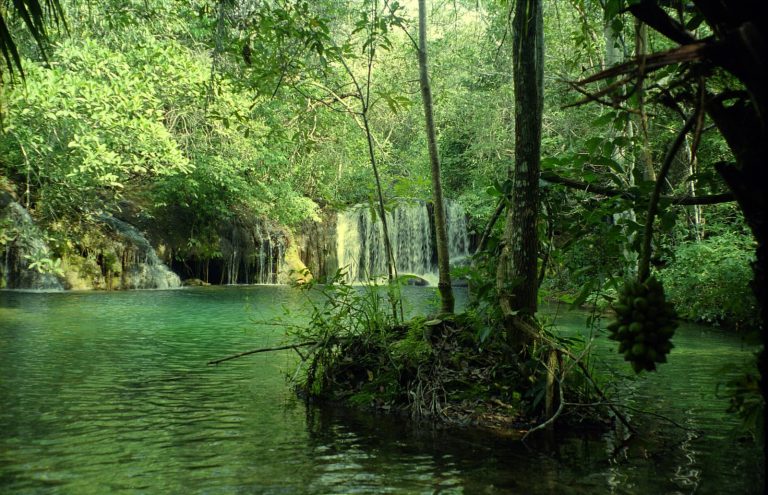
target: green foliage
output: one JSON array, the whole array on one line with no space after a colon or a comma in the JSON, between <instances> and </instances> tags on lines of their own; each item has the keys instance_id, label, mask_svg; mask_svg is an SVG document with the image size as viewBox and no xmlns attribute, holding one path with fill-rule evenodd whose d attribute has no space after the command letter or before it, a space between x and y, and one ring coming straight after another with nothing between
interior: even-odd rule
<instances>
[{"instance_id":1,"label":"green foliage","mask_svg":"<svg viewBox=\"0 0 768 495\"><path fill-rule=\"evenodd\" d=\"M34 217L64 233L92 214L119 210L125 199L139 207L158 225L175 247L197 246L189 251L210 256L216 252L219 227L234 218L262 217L290 226L316 216L317 205L302 193L302 181L287 158L294 150L290 131L282 131L283 106L264 101L257 105L226 78L212 83L208 56L171 38L156 35L153 30L178 30L178 20L171 22L165 10L162 26L141 22L144 10L157 7L156 2L142 2L132 5L106 3L104 9L116 8L113 26L100 25L97 17L76 18L72 38L61 41L52 53L50 70L30 62L26 87L8 92L8 114L0 141L0 174L30 191L28 199ZM70 227L57 228L61 221ZM78 241L73 233L68 240ZM282 129L278 136L272 129Z\"/></svg>"},{"instance_id":2,"label":"green foliage","mask_svg":"<svg viewBox=\"0 0 768 495\"><path fill-rule=\"evenodd\" d=\"M394 341L391 345L392 359L397 362L406 367L414 367L429 358L432 352L432 348L427 338L429 335L429 327L425 326L425 319L417 317L408 322L406 331L404 337Z\"/></svg>"},{"instance_id":3,"label":"green foliage","mask_svg":"<svg viewBox=\"0 0 768 495\"><path fill-rule=\"evenodd\" d=\"M45 252L39 252L24 256L28 263L27 268L31 270L35 270L39 273L43 274L48 273L63 277L64 275L61 264L61 258L53 259L47 257Z\"/></svg>"},{"instance_id":4,"label":"green foliage","mask_svg":"<svg viewBox=\"0 0 768 495\"><path fill-rule=\"evenodd\" d=\"M364 384L373 380L381 365L380 359L385 357L379 353L388 341L387 333L394 325L394 317L391 308L387 309L386 296L378 285L372 284L356 287L346 284L343 271L338 271L329 284L321 285L312 282L304 283L297 286L306 294L311 310L309 324L295 330L296 337L302 341L316 341L305 361L309 363L301 375L295 377L297 387L307 394L317 396L342 395L350 393L348 389L336 390L337 380L341 377ZM353 360L351 356L363 357L363 361ZM357 389L351 392L361 392Z\"/></svg>"},{"instance_id":5,"label":"green foliage","mask_svg":"<svg viewBox=\"0 0 768 495\"><path fill-rule=\"evenodd\" d=\"M64 23L63 9L59 0L21 0L12 2L12 9L6 10L6 6L0 7L0 51L7 71L12 81L16 72L24 76L21 58L15 37L18 25L21 24L31 36L45 59L49 41L49 24L55 24ZM6 71L0 63L0 86L5 83ZM0 107L0 117L2 117L2 107Z\"/></svg>"},{"instance_id":6,"label":"green foliage","mask_svg":"<svg viewBox=\"0 0 768 495\"><path fill-rule=\"evenodd\" d=\"M721 323L750 328L756 327L758 317L756 301L750 287L752 276L751 264L754 259L754 242L745 236L732 233L723 233L703 240L686 242L678 246L667 261L667 265L660 273L670 299L675 305L682 317L693 320L717 324Z\"/></svg>"},{"instance_id":7,"label":"green foliage","mask_svg":"<svg viewBox=\"0 0 768 495\"><path fill-rule=\"evenodd\" d=\"M192 166L164 124L163 102L158 96L160 81L150 84L133 70L134 65L123 54L112 51L94 42L64 44L57 50L51 70L29 65L26 90L11 92L8 106L8 116L0 142L0 148L9 177L29 183L38 215L50 219L69 214L75 215L113 203L121 197L127 185L137 186L148 179L186 173ZM146 66L147 72L152 73L152 66Z\"/></svg>"}]
</instances>

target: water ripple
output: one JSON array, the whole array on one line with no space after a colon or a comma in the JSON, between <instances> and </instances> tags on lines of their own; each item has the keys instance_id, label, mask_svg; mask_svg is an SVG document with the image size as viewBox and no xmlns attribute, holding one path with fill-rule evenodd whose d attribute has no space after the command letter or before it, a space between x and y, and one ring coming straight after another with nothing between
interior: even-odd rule
<instances>
[{"instance_id":1,"label":"water ripple","mask_svg":"<svg viewBox=\"0 0 768 495\"><path fill-rule=\"evenodd\" d=\"M706 444L701 437L683 438L662 461L611 465L605 461L606 442L564 442L559 457L530 452L521 446L460 433L422 431L400 420L333 410L307 408L287 390L283 373L295 359L289 352L255 356L216 367L205 366L207 360L241 350L284 342L283 330L254 324L252 320L282 313L281 304L299 308L302 300L287 288L249 287L146 292L33 294L0 293L0 493L88 494L207 493L319 494L336 493L658 493L716 493L719 488L748 492L762 481L754 476L758 455L744 455L724 429L730 420L712 394L717 381L740 371L720 372L718 362L732 362L733 355L749 356L751 350L718 335L680 332L666 371L631 383L637 404L676 417L693 428L706 430ZM663 423L648 423L655 435L673 435ZM410 300L432 298L432 294L407 287ZM726 465L707 447L732 460Z\"/></svg>"}]
</instances>

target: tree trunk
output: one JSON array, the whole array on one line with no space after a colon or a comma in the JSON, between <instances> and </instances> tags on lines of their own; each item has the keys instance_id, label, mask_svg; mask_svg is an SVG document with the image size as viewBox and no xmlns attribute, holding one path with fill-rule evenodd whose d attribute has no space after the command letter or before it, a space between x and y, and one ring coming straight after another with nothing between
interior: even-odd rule
<instances>
[{"instance_id":1,"label":"tree trunk","mask_svg":"<svg viewBox=\"0 0 768 495\"><path fill-rule=\"evenodd\" d=\"M381 221L387 259L388 279L390 283L397 277L397 273L396 268L393 251L390 240L384 200L381 186L381 182L375 155L375 150L371 131L368 120L367 107L364 106L362 117L366 134L369 154L369 159L373 169L378 201L378 211Z\"/></svg>"},{"instance_id":2,"label":"tree trunk","mask_svg":"<svg viewBox=\"0 0 768 495\"><path fill-rule=\"evenodd\" d=\"M648 135L649 131L648 116L645 110L644 85L644 81L641 77L637 82L635 90L636 92L637 106L642 145L640 151L640 159L644 180L652 182L656 180L656 174L653 165L653 160L651 152L651 146ZM639 60L646 56L648 39L647 31L647 27L642 21L636 20L635 25L635 55Z\"/></svg>"},{"instance_id":3,"label":"tree trunk","mask_svg":"<svg viewBox=\"0 0 768 495\"><path fill-rule=\"evenodd\" d=\"M621 32L615 29L612 22L608 21L604 27L604 31L606 47L605 52L605 69L625 62L625 49L621 37ZM616 146L613 151L612 157L621 167L627 190L635 185L634 171L635 167L635 156L627 146ZM636 276L638 256L636 252L632 247L636 234L630 231L627 225L622 228L624 240L622 244L622 253L625 263L622 270L625 277L632 277ZM637 216L633 207L623 211L614 213L612 217L615 225L625 220L631 223L636 222ZM634 140L634 119L628 119L623 130L624 135L629 143Z\"/></svg>"},{"instance_id":4,"label":"tree trunk","mask_svg":"<svg viewBox=\"0 0 768 495\"><path fill-rule=\"evenodd\" d=\"M513 24L513 72L515 96L515 159L511 205L508 211L501 254L497 274L497 285L501 308L508 322L507 331L512 333L513 338L523 347L530 343L532 336L517 329L513 322L517 317L533 321L537 308L538 282L537 278L539 186L541 133L543 101L543 17L541 0L517 0Z\"/></svg>"},{"instance_id":5,"label":"tree trunk","mask_svg":"<svg viewBox=\"0 0 768 495\"><path fill-rule=\"evenodd\" d=\"M718 164L715 168L733 193L756 240L756 258L753 264L754 277L752 288L757 300L761 324L761 338L763 345L758 357L758 367L760 374L760 388L764 399L768 401L768 353L766 346L768 338L768 197L765 193L768 188L768 169L765 165L765 158L768 154L768 123L764 116L768 114L768 106L758 106L753 98L752 102L737 104L727 107L721 101L713 100L707 106L708 113L733 152L738 165ZM764 415L764 432L768 427L768 415Z\"/></svg>"},{"instance_id":6,"label":"tree trunk","mask_svg":"<svg viewBox=\"0 0 768 495\"><path fill-rule=\"evenodd\" d=\"M424 109L429 153L433 195L435 228L439 278L438 287L441 299L441 312L446 313L454 313L454 297L451 284L449 265L448 241L445 208L442 191L440 161L437 145L432 103L432 98L428 72L427 55L426 9L425 0L419 0L419 43L418 56L421 92Z\"/></svg>"}]
</instances>

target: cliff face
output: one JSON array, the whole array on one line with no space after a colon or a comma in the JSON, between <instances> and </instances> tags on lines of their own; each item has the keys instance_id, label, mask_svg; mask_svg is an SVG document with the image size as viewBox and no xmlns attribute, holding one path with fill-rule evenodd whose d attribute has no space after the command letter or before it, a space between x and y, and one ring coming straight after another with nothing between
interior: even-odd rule
<instances>
[{"instance_id":1,"label":"cliff face","mask_svg":"<svg viewBox=\"0 0 768 495\"><path fill-rule=\"evenodd\" d=\"M92 290L166 289L182 286L181 279L195 280L202 284L282 284L313 279L321 283L332 281L340 267L348 283L359 283L386 274L386 260L380 219L368 208L359 204L340 212L325 210L318 220L305 222L293 231L266 218L236 218L220 225L210 240L208 250L189 249L196 240L183 238L184 229L150 215L124 208L120 218L104 213L78 223L77 233L70 231L51 248L45 243L48 236L9 192L0 191L0 288L42 290ZM387 213L391 240L399 274L424 284L436 283L436 256L434 246L434 229L429 205L423 201L404 201ZM448 229L452 262L459 263L468 256L469 248L465 214L457 204L448 202ZM54 237L62 238L61 230Z\"/></svg>"},{"instance_id":2,"label":"cliff face","mask_svg":"<svg viewBox=\"0 0 768 495\"><path fill-rule=\"evenodd\" d=\"M2 191L0 195L0 288L11 289L44 290L63 290L63 286L59 278L60 268L54 259L41 231L34 223L28 212L6 192Z\"/></svg>"},{"instance_id":3,"label":"cliff face","mask_svg":"<svg viewBox=\"0 0 768 495\"><path fill-rule=\"evenodd\" d=\"M160 259L148 240L132 225L106 214L98 218L105 232L99 232L97 241L90 241L90 245L55 254L47 243L45 234L35 223L29 213L8 192L0 192L0 288L32 290L57 290L72 289L79 290L102 289L166 289L180 286L180 279Z\"/></svg>"},{"instance_id":4,"label":"cliff face","mask_svg":"<svg viewBox=\"0 0 768 495\"><path fill-rule=\"evenodd\" d=\"M302 224L296 237L296 243L300 259L315 279L322 283L330 281L339 267L338 263L336 242L337 238L336 230L337 224L337 212L326 211L321 214L320 221L307 221Z\"/></svg>"}]
</instances>

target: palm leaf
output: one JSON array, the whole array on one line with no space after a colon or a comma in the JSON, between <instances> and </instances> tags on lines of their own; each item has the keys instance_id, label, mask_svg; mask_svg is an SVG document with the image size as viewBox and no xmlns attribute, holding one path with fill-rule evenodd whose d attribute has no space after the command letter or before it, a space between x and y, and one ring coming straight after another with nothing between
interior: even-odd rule
<instances>
[{"instance_id":1,"label":"palm leaf","mask_svg":"<svg viewBox=\"0 0 768 495\"><path fill-rule=\"evenodd\" d=\"M47 51L48 34L46 26L50 23L56 25L65 24L63 11L60 0L13 0L10 11L19 17L39 47L46 61ZM17 71L23 79L24 74L18 49L8 22L8 10L0 7L0 52L8 72L12 79ZM0 65L0 80L2 77L2 65Z\"/></svg>"}]
</instances>

